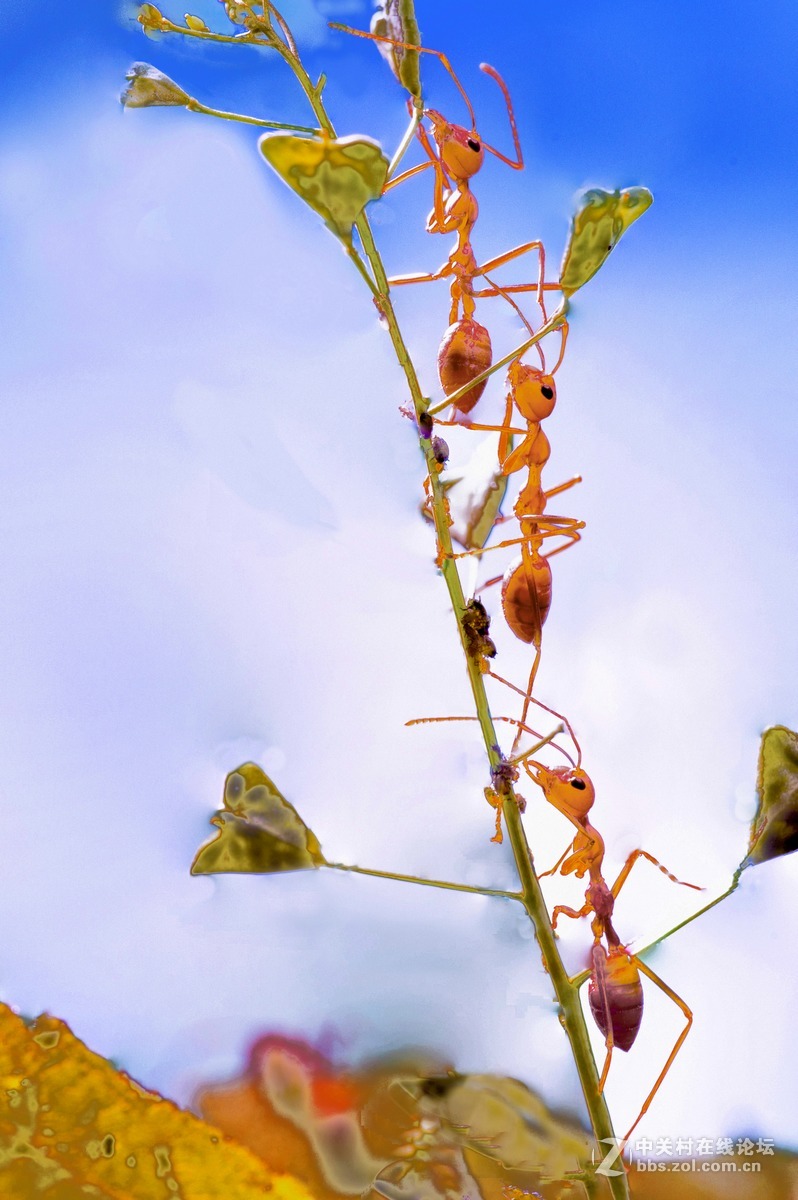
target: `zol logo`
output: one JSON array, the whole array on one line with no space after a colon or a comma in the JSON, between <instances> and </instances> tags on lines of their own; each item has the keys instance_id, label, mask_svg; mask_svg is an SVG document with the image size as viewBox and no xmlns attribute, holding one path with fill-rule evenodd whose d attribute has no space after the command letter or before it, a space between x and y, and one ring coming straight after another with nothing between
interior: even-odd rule
<instances>
[{"instance_id":1,"label":"zol logo","mask_svg":"<svg viewBox=\"0 0 798 1200\"><path fill-rule=\"evenodd\" d=\"M611 1147L600 1164L596 1169L596 1173L602 1175L610 1177L623 1174L623 1169L613 1169L613 1164L620 1160L622 1149L622 1143L616 1138L604 1138L602 1143Z\"/></svg>"}]
</instances>

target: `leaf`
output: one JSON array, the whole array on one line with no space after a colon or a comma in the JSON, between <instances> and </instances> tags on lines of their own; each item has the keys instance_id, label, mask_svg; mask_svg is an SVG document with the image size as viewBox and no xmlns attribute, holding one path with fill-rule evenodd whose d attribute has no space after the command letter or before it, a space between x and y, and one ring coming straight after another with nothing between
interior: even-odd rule
<instances>
[{"instance_id":1,"label":"leaf","mask_svg":"<svg viewBox=\"0 0 798 1200\"><path fill-rule=\"evenodd\" d=\"M121 97L121 103L128 108L137 108L151 106L185 106L190 98L186 92L167 76L149 64L139 62L131 65L126 75L128 86Z\"/></svg>"},{"instance_id":2,"label":"leaf","mask_svg":"<svg viewBox=\"0 0 798 1200\"><path fill-rule=\"evenodd\" d=\"M482 549L494 526L507 491L509 477L503 474L498 463L496 437L489 436L482 439L466 464L462 474L444 484L452 518L451 537L466 549ZM426 507L422 510L427 519L431 521L431 515Z\"/></svg>"},{"instance_id":3,"label":"leaf","mask_svg":"<svg viewBox=\"0 0 798 1200\"><path fill-rule=\"evenodd\" d=\"M761 742L757 778L758 807L752 823L748 854L743 866L754 865L794 852L798 847L798 734L783 726L774 726L764 732Z\"/></svg>"},{"instance_id":4,"label":"leaf","mask_svg":"<svg viewBox=\"0 0 798 1200\"><path fill-rule=\"evenodd\" d=\"M373 15L370 27L372 35L407 44L405 46L391 45L384 42L376 42L377 48L390 67L396 78L412 96L421 99L421 86L419 70L419 52L415 49L409 49L408 46L416 47L421 44L421 37L414 10L413 0L380 0L377 11Z\"/></svg>"},{"instance_id":5,"label":"leaf","mask_svg":"<svg viewBox=\"0 0 798 1200\"><path fill-rule=\"evenodd\" d=\"M265 158L286 184L323 218L329 229L349 246L352 240L352 227L367 203L379 197L385 184L389 164L377 143L364 137L350 137L342 139L299 137L287 133L261 136L259 147Z\"/></svg>"},{"instance_id":6,"label":"leaf","mask_svg":"<svg viewBox=\"0 0 798 1200\"><path fill-rule=\"evenodd\" d=\"M195 875L231 872L240 873L271 873L320 867L326 863L318 840L264 772L255 764L247 762L228 775L225 782L224 807L210 821L220 829L219 834L199 850L191 866L191 873Z\"/></svg>"},{"instance_id":7,"label":"leaf","mask_svg":"<svg viewBox=\"0 0 798 1200\"><path fill-rule=\"evenodd\" d=\"M533 1190L544 1180L561 1179L589 1163L591 1139L575 1121L550 1112L540 1098L521 1082L496 1075L459 1075L438 1055L413 1051L393 1052L356 1069L336 1064L315 1047L299 1039L270 1034L258 1040L242 1078L201 1092L197 1101L203 1114L250 1149L302 1180L317 1200L375 1194L394 1200L447 1200L464 1196L501 1200L503 1186L513 1184ZM545 1194L561 1195L560 1187Z\"/></svg>"},{"instance_id":8,"label":"leaf","mask_svg":"<svg viewBox=\"0 0 798 1200\"><path fill-rule=\"evenodd\" d=\"M653 203L653 196L647 188L633 187L612 192L597 188L584 192L580 206L572 219L571 227L560 271L560 285L566 297L572 295L595 275L625 232Z\"/></svg>"},{"instance_id":9,"label":"leaf","mask_svg":"<svg viewBox=\"0 0 798 1200\"><path fill-rule=\"evenodd\" d=\"M0 1195L18 1200L77 1200L94 1195L109 1200L265 1200L312 1200L311 1195L295 1178L273 1171L247 1149L229 1140L221 1131L143 1087L82 1044L64 1023L45 1014L27 1023L4 1004L0 1007Z\"/></svg>"}]
</instances>

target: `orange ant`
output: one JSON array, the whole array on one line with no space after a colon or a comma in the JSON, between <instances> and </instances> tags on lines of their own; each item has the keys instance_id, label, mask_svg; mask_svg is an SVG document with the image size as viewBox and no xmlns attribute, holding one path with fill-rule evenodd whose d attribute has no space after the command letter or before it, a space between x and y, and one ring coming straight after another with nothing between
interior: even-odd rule
<instances>
[{"instance_id":1,"label":"orange ant","mask_svg":"<svg viewBox=\"0 0 798 1200\"><path fill-rule=\"evenodd\" d=\"M391 178L385 192L431 166L434 171L433 209L425 226L430 233L454 234L457 239L445 263L437 271L393 277L388 280L392 287L450 278L450 323L438 351L439 376L445 395L460 392L453 407L455 417L468 415L484 391L484 380L462 392L469 382L492 365L492 348L488 330L474 319L475 297L498 296L502 291L488 280L489 287L474 290L474 280L530 251L538 252L538 278L535 284L515 286L512 290L535 290L542 308L543 290L558 286L544 283L545 257L541 241L526 242L478 266L470 240L478 217L478 204L469 183L482 167L486 151L517 171L523 168L523 158L509 90L497 71L487 63L480 64L480 69L496 81L505 99L516 157L512 159L484 141L478 133L472 103L444 53L333 23L332 27L376 42L433 55L439 59L463 98L471 121L470 129L449 121L438 111L427 107L415 115L416 135L428 159ZM433 144L419 117L429 119Z\"/></svg>"},{"instance_id":2,"label":"orange ant","mask_svg":"<svg viewBox=\"0 0 798 1200\"><path fill-rule=\"evenodd\" d=\"M693 1015L686 1003L638 957L622 944L612 922L615 901L636 862L643 857L654 865L674 883L697 890L704 889L678 879L646 850L638 849L631 853L611 888L603 878L604 841L588 819L595 798L595 788L579 762L571 767L548 768L526 757L523 767L543 791L545 798L577 828L577 834L559 861L539 878L557 873L589 879L584 905L579 910L563 905L555 906L552 915L553 930L561 914L576 919L592 914L591 926L593 941L588 988L588 999L593 1017L605 1040L606 1056L597 1089L602 1092L608 1075L614 1046L627 1052L634 1043L642 1023L643 1003L642 973L676 1004L686 1018L686 1023L638 1114L622 1141L621 1151L653 1100L692 1026ZM607 951L602 944L602 936L607 941Z\"/></svg>"}]
</instances>

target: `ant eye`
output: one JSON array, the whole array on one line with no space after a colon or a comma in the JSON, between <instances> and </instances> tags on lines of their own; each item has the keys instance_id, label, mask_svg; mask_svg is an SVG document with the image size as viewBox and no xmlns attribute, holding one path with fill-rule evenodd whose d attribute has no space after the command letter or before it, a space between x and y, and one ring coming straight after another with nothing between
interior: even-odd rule
<instances>
[{"instance_id":1,"label":"ant eye","mask_svg":"<svg viewBox=\"0 0 798 1200\"><path fill-rule=\"evenodd\" d=\"M573 779L569 782L571 786L579 790L586 790L586 785L584 781L580 779Z\"/></svg>"},{"instance_id":2,"label":"ant eye","mask_svg":"<svg viewBox=\"0 0 798 1200\"><path fill-rule=\"evenodd\" d=\"M552 388L544 385L541 389L541 394L545 399L550 400L554 396L554 392Z\"/></svg>"},{"instance_id":3,"label":"ant eye","mask_svg":"<svg viewBox=\"0 0 798 1200\"><path fill-rule=\"evenodd\" d=\"M480 149L480 143L473 139L468 139L467 144L469 148L478 153Z\"/></svg>"}]
</instances>

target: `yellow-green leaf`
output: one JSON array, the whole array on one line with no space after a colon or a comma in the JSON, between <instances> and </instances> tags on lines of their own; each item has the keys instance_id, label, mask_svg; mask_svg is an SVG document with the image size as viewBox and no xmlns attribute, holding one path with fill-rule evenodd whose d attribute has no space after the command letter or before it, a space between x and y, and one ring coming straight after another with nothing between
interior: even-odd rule
<instances>
[{"instance_id":1,"label":"yellow-green leaf","mask_svg":"<svg viewBox=\"0 0 798 1200\"><path fill-rule=\"evenodd\" d=\"M560 271L560 285L566 297L572 295L596 274L626 230L649 208L653 201L652 193L644 187L633 187L612 192L597 188L589 190L583 195L580 206L572 219L571 228Z\"/></svg>"},{"instance_id":2,"label":"yellow-green leaf","mask_svg":"<svg viewBox=\"0 0 798 1200\"><path fill-rule=\"evenodd\" d=\"M497 439L489 436L482 440L465 464L462 473L452 480L446 480L444 486L452 520L451 535L465 550L482 549L495 525L508 487L509 477L503 474L497 460ZM425 504L421 510L428 521L432 520L429 509Z\"/></svg>"},{"instance_id":3,"label":"yellow-green leaf","mask_svg":"<svg viewBox=\"0 0 798 1200\"><path fill-rule=\"evenodd\" d=\"M380 0L378 8L372 18L370 29L375 36L391 39L395 42L405 43L404 47L377 41L377 47L396 77L411 95L420 99L421 91L418 50L407 48L420 46L420 34L415 15L413 0Z\"/></svg>"},{"instance_id":4,"label":"yellow-green leaf","mask_svg":"<svg viewBox=\"0 0 798 1200\"><path fill-rule=\"evenodd\" d=\"M255 763L246 763L227 775L225 785L224 806L210 821L220 829L218 835L198 851L191 868L191 874L236 873L271 873L320 867L326 864L318 840L264 772Z\"/></svg>"},{"instance_id":5,"label":"yellow-green leaf","mask_svg":"<svg viewBox=\"0 0 798 1200\"><path fill-rule=\"evenodd\" d=\"M131 65L126 74L128 85L121 97L121 103L127 108L135 108L153 106L185 106L191 97L171 79L150 64L138 62Z\"/></svg>"},{"instance_id":6,"label":"yellow-green leaf","mask_svg":"<svg viewBox=\"0 0 798 1200\"><path fill-rule=\"evenodd\" d=\"M259 147L265 158L286 184L323 218L328 227L349 246L352 239L352 226L368 202L380 196L386 181L389 164L377 143L365 137L350 137L342 139L318 138L302 138L287 133L261 136Z\"/></svg>"},{"instance_id":7,"label":"yellow-green leaf","mask_svg":"<svg viewBox=\"0 0 798 1200\"><path fill-rule=\"evenodd\" d=\"M748 855L744 865L755 865L790 853L798 849L798 735L782 725L767 729L762 736L757 777L758 806L752 824Z\"/></svg>"},{"instance_id":8,"label":"yellow-green leaf","mask_svg":"<svg viewBox=\"0 0 798 1200\"><path fill-rule=\"evenodd\" d=\"M312 1200L311 1194L295 1177L273 1171L250 1151L227 1138L221 1131L144 1088L83 1045L63 1022L45 1014L28 1023L4 1005L0 1005L0 1195L17 1200L77 1200L95 1196L107 1200L266 1200Z\"/></svg>"}]
</instances>

